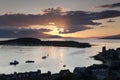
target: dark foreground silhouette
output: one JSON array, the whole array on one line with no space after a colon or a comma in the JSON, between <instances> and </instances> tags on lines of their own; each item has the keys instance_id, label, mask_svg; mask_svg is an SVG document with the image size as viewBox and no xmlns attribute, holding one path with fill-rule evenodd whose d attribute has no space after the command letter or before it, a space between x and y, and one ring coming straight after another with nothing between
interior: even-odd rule
<instances>
[{"instance_id":1,"label":"dark foreground silhouette","mask_svg":"<svg viewBox=\"0 0 120 80\"><path fill-rule=\"evenodd\" d=\"M12 45L25 46L53 46L66 47L76 47L81 48L90 47L92 46L88 43L81 43L73 41L41 41L40 39L32 38L19 38L17 39L13 39L4 41L0 41L0 45Z\"/></svg>"}]
</instances>

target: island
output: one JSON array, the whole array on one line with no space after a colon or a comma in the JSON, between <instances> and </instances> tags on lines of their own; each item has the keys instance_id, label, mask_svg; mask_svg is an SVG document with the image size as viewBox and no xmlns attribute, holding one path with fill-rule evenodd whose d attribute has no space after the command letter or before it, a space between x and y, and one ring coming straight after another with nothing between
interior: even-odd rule
<instances>
[{"instance_id":1,"label":"island","mask_svg":"<svg viewBox=\"0 0 120 80\"><path fill-rule=\"evenodd\" d=\"M93 46L88 43L81 43L74 41L42 41L39 39L35 38L31 38L27 37L28 38L20 38L8 40L2 41L0 41L0 45L12 45L25 46L51 46L64 47L74 47L83 48L89 47Z\"/></svg>"},{"instance_id":2,"label":"island","mask_svg":"<svg viewBox=\"0 0 120 80\"><path fill-rule=\"evenodd\" d=\"M106 36L99 39L120 39L120 34L116 35L108 36Z\"/></svg>"}]
</instances>

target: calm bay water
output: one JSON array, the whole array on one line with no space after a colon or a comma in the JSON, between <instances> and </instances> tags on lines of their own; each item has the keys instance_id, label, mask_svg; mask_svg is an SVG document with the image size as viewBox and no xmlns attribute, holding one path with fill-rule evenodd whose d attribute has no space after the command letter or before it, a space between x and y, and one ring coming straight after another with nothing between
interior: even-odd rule
<instances>
[{"instance_id":1,"label":"calm bay water","mask_svg":"<svg viewBox=\"0 0 120 80\"><path fill-rule=\"evenodd\" d=\"M79 48L61 47L53 47L31 46L4 46L0 45L0 73L12 73L16 71L17 72L24 72L35 71L39 69L43 72L42 73L49 71L53 71L51 72L54 73L58 72L62 69L69 69L70 69L72 72L75 67L80 67L89 66L93 64L99 64L102 62L98 61L97 61L92 58L89 57L98 54L101 50L102 46L107 46L107 50L109 48L116 48L120 47L120 40L114 40L106 39L108 40L98 39L42 39L45 40L72 40L80 42L88 42L92 44L96 44L98 46L93 46L90 48ZM15 60L19 61L19 64L15 66L13 66L9 65L10 62ZM28 64L24 62L27 60L34 60L35 62L36 63L32 63ZM40 58L43 56L47 56L47 55L49 56L45 59ZM0 38L0 40L4 40L6 39ZM63 65L66 65L66 67L64 68Z\"/></svg>"}]
</instances>

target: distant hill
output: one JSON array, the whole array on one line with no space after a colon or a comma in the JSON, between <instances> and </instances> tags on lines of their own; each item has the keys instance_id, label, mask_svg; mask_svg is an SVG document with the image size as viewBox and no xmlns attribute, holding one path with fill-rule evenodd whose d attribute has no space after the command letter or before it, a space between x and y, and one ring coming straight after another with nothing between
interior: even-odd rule
<instances>
[{"instance_id":1,"label":"distant hill","mask_svg":"<svg viewBox=\"0 0 120 80\"><path fill-rule=\"evenodd\" d=\"M110 36L102 37L102 39L120 39L120 35L114 35Z\"/></svg>"},{"instance_id":2,"label":"distant hill","mask_svg":"<svg viewBox=\"0 0 120 80\"><path fill-rule=\"evenodd\" d=\"M24 46L52 46L65 47L76 47L81 48L90 47L92 46L88 43L81 43L74 41L41 41L40 39L34 38L18 38L16 39L7 40L3 41L0 41L0 45L11 45Z\"/></svg>"}]
</instances>

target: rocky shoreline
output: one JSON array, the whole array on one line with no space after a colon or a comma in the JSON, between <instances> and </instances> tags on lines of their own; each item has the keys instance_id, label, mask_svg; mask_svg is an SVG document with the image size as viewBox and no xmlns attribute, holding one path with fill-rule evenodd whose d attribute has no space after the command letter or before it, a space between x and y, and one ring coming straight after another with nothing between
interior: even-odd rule
<instances>
[{"instance_id":1,"label":"rocky shoreline","mask_svg":"<svg viewBox=\"0 0 120 80\"><path fill-rule=\"evenodd\" d=\"M63 70L62 69L59 73L51 74L51 73L49 70L48 73L41 73L41 70L36 71L32 72L19 73L15 72L12 74L0 74L0 80L120 80L120 48L115 49L117 50L112 49L106 50L106 47L103 47L101 52L95 56L94 55L94 59L103 61L103 63L101 64L94 64L90 66L86 67L77 67L72 71L74 72L70 72L69 69Z\"/></svg>"}]
</instances>

